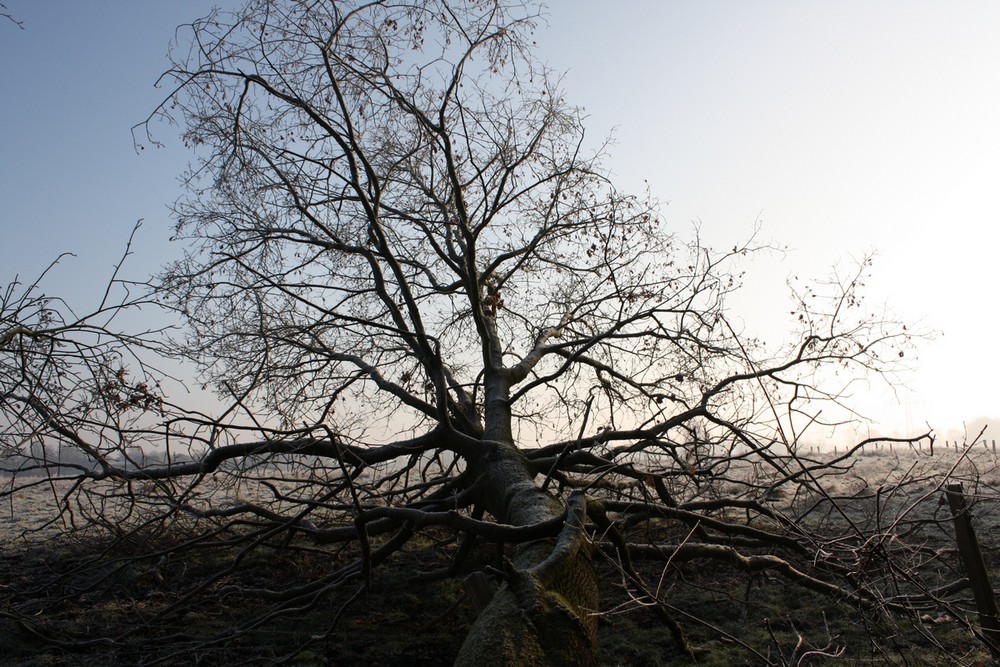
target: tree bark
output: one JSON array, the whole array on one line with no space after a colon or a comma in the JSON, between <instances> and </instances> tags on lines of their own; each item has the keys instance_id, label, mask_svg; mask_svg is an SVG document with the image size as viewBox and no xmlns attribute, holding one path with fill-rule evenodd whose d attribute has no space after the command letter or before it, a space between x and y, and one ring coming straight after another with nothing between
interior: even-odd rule
<instances>
[{"instance_id":1,"label":"tree bark","mask_svg":"<svg viewBox=\"0 0 1000 667\"><path fill-rule=\"evenodd\" d=\"M513 444L489 443L487 453L473 464L481 485L479 493L485 508L499 520L515 525L529 525L567 514L566 522L560 537L521 544L515 551L506 581L473 625L454 664L461 666L502 665L596 665L597 612L599 604L596 572L589 544L583 534L585 506L581 499L567 510L559 500L536 485L530 464Z\"/></svg>"}]
</instances>

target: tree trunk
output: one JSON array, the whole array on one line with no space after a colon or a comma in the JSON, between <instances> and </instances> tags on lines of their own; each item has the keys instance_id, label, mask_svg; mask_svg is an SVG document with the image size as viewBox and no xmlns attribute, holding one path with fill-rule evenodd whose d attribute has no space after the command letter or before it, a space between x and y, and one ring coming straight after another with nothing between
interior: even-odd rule
<instances>
[{"instance_id":1,"label":"tree trunk","mask_svg":"<svg viewBox=\"0 0 1000 667\"><path fill-rule=\"evenodd\" d=\"M516 548L507 580L475 622L460 651L455 664L460 666L503 665L596 665L596 648L598 599L597 578L589 544L582 538L583 508L574 514L571 507L563 532L559 537L526 543ZM473 463L480 484L479 495L485 508L499 520L512 525L529 525L561 516L567 510L559 500L534 484L534 474L524 456L511 444L493 443L483 457Z\"/></svg>"}]
</instances>

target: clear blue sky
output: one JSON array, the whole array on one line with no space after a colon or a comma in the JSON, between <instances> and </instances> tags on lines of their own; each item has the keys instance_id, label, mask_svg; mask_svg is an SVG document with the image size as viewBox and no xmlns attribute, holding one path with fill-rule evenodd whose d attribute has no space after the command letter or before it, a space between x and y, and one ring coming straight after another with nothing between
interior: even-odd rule
<instances>
[{"instance_id":1,"label":"clear blue sky","mask_svg":"<svg viewBox=\"0 0 1000 667\"><path fill-rule=\"evenodd\" d=\"M1000 322L995 303L1000 207L1000 3L992 1L851 0L599 2L595 0L560 0L549 5L549 25L537 34L543 57L557 70L568 70L565 82L569 99L587 108L594 139L613 131L617 141L610 164L622 187L635 190L646 179L656 195L670 203L664 213L683 232L698 220L706 240L723 248L749 235L759 214L763 238L789 245L792 252L755 263L745 296L737 304L751 332L778 337L788 310L783 281L791 274L821 276L839 259L878 251L870 298L888 303L907 318L944 333L921 349L918 369L898 402L875 389L864 398L887 431L930 421L941 429L978 416L1000 416L1000 356L994 342ZM152 270L176 249L166 245L170 222L167 206L179 193L177 177L189 157L164 128L168 148L135 154L129 127L144 119L164 94L153 87L176 26L206 13L211 3L192 0L146 2L9 0L7 4L26 29L0 23L0 282L35 273L61 251L76 253L48 285L85 305L108 274L135 220L145 218L133 275Z\"/></svg>"},{"instance_id":2,"label":"clear blue sky","mask_svg":"<svg viewBox=\"0 0 1000 667\"><path fill-rule=\"evenodd\" d=\"M8 23L0 23L0 177L0 226L3 230L0 251L0 282L6 283L16 274L31 277L63 251L77 254L60 268L52 291L68 294L76 304L101 297L95 290L109 276L137 219L145 218L134 275L151 272L164 256L169 229L168 206L180 193L177 177L190 158L164 127L167 148L136 153L129 128L146 118L165 94L153 85L167 65L166 52L177 25L206 13L209 3L191 0L125 2L104 0L89 2L7 0L8 10L25 25L23 31Z\"/></svg>"}]
</instances>

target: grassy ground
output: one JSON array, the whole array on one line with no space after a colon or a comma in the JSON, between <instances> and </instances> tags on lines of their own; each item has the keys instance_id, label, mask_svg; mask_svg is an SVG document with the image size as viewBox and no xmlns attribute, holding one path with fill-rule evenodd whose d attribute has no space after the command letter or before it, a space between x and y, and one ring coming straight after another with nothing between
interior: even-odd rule
<instances>
[{"instance_id":1,"label":"grassy ground","mask_svg":"<svg viewBox=\"0 0 1000 667\"><path fill-rule=\"evenodd\" d=\"M273 618L259 626L238 630L267 609L256 598L220 591L259 587L281 588L330 565L318 553L263 554L247 559L237 571L207 588L206 595L194 603L183 600L182 593L217 573L221 554L203 553L157 570L150 560L132 560L127 549L111 553L98 552L95 545L70 548L46 544L4 553L0 559L0 581L6 594L28 612L25 625L6 617L0 623L6 641L5 664L37 667L68 664L99 665L121 664L208 665L274 664L309 665L450 665L475 615L470 602L464 599L460 579L420 577L443 566L441 551L428 547L407 551L378 571L370 589L353 602L331 631L329 625L359 588L360 581L330 594L314 607ZM963 665L985 658L974 639L956 622L934 630L947 651L941 651L911 627L866 626L847 608L768 576L751 577L723 565L695 563L672 569L668 577L673 616L685 626L691 642L709 650L694 661L679 652L661 617L631 600L610 560L602 563L604 617L601 622L601 661L608 665L727 665L796 664L809 649L826 648L827 655L843 652L846 664L952 665L948 653L964 655ZM97 569L77 569L90 558L113 559L102 582ZM646 581L655 583L661 574L659 565L644 566ZM37 615L24 603L37 594ZM818 654L804 665L827 662ZM488 554L479 553L478 566L487 564Z\"/></svg>"},{"instance_id":2,"label":"grassy ground","mask_svg":"<svg viewBox=\"0 0 1000 667\"><path fill-rule=\"evenodd\" d=\"M6 540L0 548L0 634L4 641L3 664L37 667L55 665L248 665L252 664L329 665L446 665L452 662L476 613L463 592L462 579L469 571L502 565L494 546L481 545L456 578L430 576L448 565L458 547L443 534L428 532L378 570L369 588L359 594L361 580L351 580L306 606L256 622L272 605L247 590L286 588L334 569L336 561L354 556L309 548L258 550L240 555L222 543L163 560L158 553L185 537L181 527L143 542L123 541L109 548L106 540L93 536L67 536L53 529L25 542ZM602 577L601 662L607 665L703 665L826 664L835 654L847 665L898 665L985 664L986 655L963 623L946 617L868 621L847 605L789 584L775 575L743 573L724 563L639 564L647 584L661 589L692 643L707 650L694 659L680 653L660 614L631 597L612 558L598 557ZM920 496L935 483L932 478L909 494L852 507L850 519L871 526L924 519L941 514L937 495ZM998 515L992 505L981 504L977 524L995 581L1000 574L997 558ZM950 537L940 529L926 538L944 546ZM815 519L833 522L846 519L819 510ZM11 514L6 520L24 525L25 514ZM663 539L670 537L671 526L663 526ZM955 573L942 570L941 583Z\"/></svg>"}]
</instances>

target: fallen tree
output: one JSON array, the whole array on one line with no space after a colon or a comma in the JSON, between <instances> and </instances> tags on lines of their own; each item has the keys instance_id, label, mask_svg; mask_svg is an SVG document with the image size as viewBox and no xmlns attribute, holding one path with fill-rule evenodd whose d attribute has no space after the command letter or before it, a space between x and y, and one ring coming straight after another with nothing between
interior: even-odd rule
<instances>
[{"instance_id":1,"label":"fallen tree","mask_svg":"<svg viewBox=\"0 0 1000 667\"><path fill-rule=\"evenodd\" d=\"M780 350L744 337L730 319L725 298L739 287L740 260L760 250L752 241L721 254L678 235L663 219L653 198L618 191L602 168L603 153L585 142L582 118L532 51L535 9L507 2L331 3L254 1L233 15L216 12L188 26L165 80L173 92L138 133L163 116L179 123L198 160L176 209L177 233L188 253L149 284L151 298L183 321L183 337L125 336L92 317L66 320L62 309L30 291L8 291L4 305L2 409L10 496L45 480L62 482L59 516L69 525L100 525L123 537L184 522L188 541L160 558L223 542L239 557L180 596L181 608L216 586L252 551L306 545L330 553L329 568L284 589L240 589L272 605L254 624L308 609L335 590L368 587L378 568L431 526L463 540L448 571L457 576L477 543L492 541L512 549L491 569L482 611L457 655L458 664L596 664L600 603L597 560L613 561L637 608L654 608L682 652L699 652L684 633L697 614L678 614L664 588L645 582L633 559L663 560L666 570L688 561L713 561L752 575L766 572L872 615L906 613L963 587L925 587L915 577L922 552L895 533L855 521L828 486L873 439L837 457L802 453L802 430L831 426L821 411L844 405L845 390L856 377L892 377L913 342L905 325L866 309L859 291L869 264L792 294L797 327ZM165 396L156 371L139 363L150 351L193 363L219 403L196 408Z\"/></svg>"}]
</instances>

